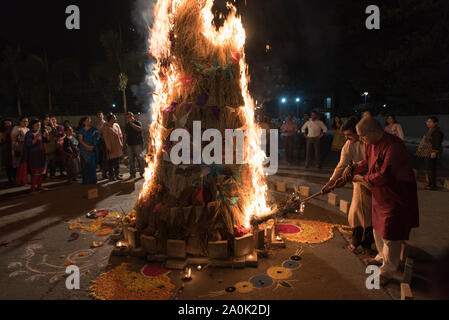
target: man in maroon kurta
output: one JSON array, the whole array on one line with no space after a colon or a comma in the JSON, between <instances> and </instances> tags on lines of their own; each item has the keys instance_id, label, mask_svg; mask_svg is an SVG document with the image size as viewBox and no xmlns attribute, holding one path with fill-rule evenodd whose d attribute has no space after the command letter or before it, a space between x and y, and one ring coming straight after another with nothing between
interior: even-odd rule
<instances>
[{"instance_id":1,"label":"man in maroon kurta","mask_svg":"<svg viewBox=\"0 0 449 320\"><path fill-rule=\"evenodd\" d=\"M366 143L365 158L359 163L346 169L343 179L347 182L352 180L356 182L364 181L370 185L372 193L372 215L376 246L379 253L375 259L367 259L368 264L382 264L381 271L381 283L385 284L391 279L399 264L401 245L402 241L408 240L411 229L419 226L419 215L417 195L417 187L411 161L405 146L402 140L394 136L384 132L379 122L371 117L358 122L357 131L361 140Z\"/></svg>"}]
</instances>

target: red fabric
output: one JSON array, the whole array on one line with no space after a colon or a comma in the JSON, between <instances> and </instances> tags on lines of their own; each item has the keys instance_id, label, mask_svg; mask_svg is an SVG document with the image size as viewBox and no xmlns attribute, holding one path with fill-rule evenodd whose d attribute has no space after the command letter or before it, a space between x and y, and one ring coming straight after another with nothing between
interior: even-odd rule
<instances>
[{"instance_id":1,"label":"red fabric","mask_svg":"<svg viewBox=\"0 0 449 320\"><path fill-rule=\"evenodd\" d=\"M301 233L302 231L302 230L299 226L290 224L281 224L277 225L277 231L284 234L292 234Z\"/></svg>"},{"instance_id":2,"label":"red fabric","mask_svg":"<svg viewBox=\"0 0 449 320\"><path fill-rule=\"evenodd\" d=\"M365 159L354 168L353 174L365 174L365 181L371 186L372 196L372 214L373 226L375 230L383 239L395 241L409 239L410 230L419 226L419 214L416 182L410 157L402 140L390 134L385 133L382 139L376 144L368 145L365 152Z\"/></svg>"},{"instance_id":3,"label":"red fabric","mask_svg":"<svg viewBox=\"0 0 449 320\"><path fill-rule=\"evenodd\" d=\"M42 188L43 176L44 175L41 175L37 176L37 183L38 189L41 189Z\"/></svg>"},{"instance_id":4,"label":"red fabric","mask_svg":"<svg viewBox=\"0 0 449 320\"><path fill-rule=\"evenodd\" d=\"M36 188L37 184L38 186L39 181L39 177L34 175L32 175L31 178L31 192L35 192Z\"/></svg>"},{"instance_id":5,"label":"red fabric","mask_svg":"<svg viewBox=\"0 0 449 320\"><path fill-rule=\"evenodd\" d=\"M186 76L185 76L181 78L180 77L180 82L185 86L183 87L189 88L191 87L193 80L193 76L194 75L190 74Z\"/></svg>"},{"instance_id":6,"label":"red fabric","mask_svg":"<svg viewBox=\"0 0 449 320\"><path fill-rule=\"evenodd\" d=\"M162 275L167 274L171 271L170 270L163 268L162 268L155 266L154 266L147 265L142 268L141 272L144 276L151 277L157 277Z\"/></svg>"},{"instance_id":7,"label":"red fabric","mask_svg":"<svg viewBox=\"0 0 449 320\"><path fill-rule=\"evenodd\" d=\"M164 209L164 207L162 203L160 203L154 207L153 212L153 213L157 213L157 212L165 210Z\"/></svg>"},{"instance_id":8,"label":"red fabric","mask_svg":"<svg viewBox=\"0 0 449 320\"><path fill-rule=\"evenodd\" d=\"M241 58L241 54L237 52L233 52L231 53L232 55L232 59L233 65L238 65L239 62Z\"/></svg>"},{"instance_id":9,"label":"red fabric","mask_svg":"<svg viewBox=\"0 0 449 320\"><path fill-rule=\"evenodd\" d=\"M145 200L144 206L145 208L149 208L150 207L152 203L152 199L150 197L146 202Z\"/></svg>"},{"instance_id":10,"label":"red fabric","mask_svg":"<svg viewBox=\"0 0 449 320\"><path fill-rule=\"evenodd\" d=\"M243 226L236 226L238 227L234 227L234 236L237 237L241 237L249 233L247 229Z\"/></svg>"},{"instance_id":11,"label":"red fabric","mask_svg":"<svg viewBox=\"0 0 449 320\"><path fill-rule=\"evenodd\" d=\"M195 191L196 194L195 199L203 205L201 206L205 206L205 203L203 194L204 188L203 184L200 184L196 190Z\"/></svg>"},{"instance_id":12,"label":"red fabric","mask_svg":"<svg viewBox=\"0 0 449 320\"><path fill-rule=\"evenodd\" d=\"M20 186L25 185L28 183L28 169L26 161L25 163L21 163L17 171L16 178L16 184Z\"/></svg>"}]
</instances>

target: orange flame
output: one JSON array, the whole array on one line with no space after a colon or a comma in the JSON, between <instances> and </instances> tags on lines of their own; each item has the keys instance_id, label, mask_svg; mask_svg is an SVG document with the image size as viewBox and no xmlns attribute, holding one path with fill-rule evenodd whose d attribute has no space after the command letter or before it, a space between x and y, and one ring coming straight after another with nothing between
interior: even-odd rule
<instances>
[{"instance_id":1,"label":"orange flame","mask_svg":"<svg viewBox=\"0 0 449 320\"><path fill-rule=\"evenodd\" d=\"M153 156L146 157L148 165L145 174L145 182L138 201L147 200L155 183L155 174L163 147L163 138L165 129L162 124L163 109L170 104L170 100L179 81L180 75L172 64L168 71L161 72L161 59L170 55L170 32L173 27L173 21L177 8L185 2L190 0L158 0L154 8L154 24L150 33L149 46L151 54L157 59L153 72L149 77L157 95L153 95L154 101L152 105L153 117L150 127L150 152ZM245 161L248 165L253 188L249 193L249 199L244 199L245 226L249 228L251 215L257 216L265 214L270 211L266 201L266 195L268 191L263 171L263 163L266 157L260 146L258 132L259 128L255 122L254 102L249 92L248 87L249 82L248 67L245 61L245 57L243 53L238 61L240 68L240 84L245 105L242 109L246 120L245 128L247 135L247 140L245 156ZM232 4L226 3L230 13L221 28L217 31L213 23L214 16L212 12L214 0L197 0L202 6L201 15L203 22L203 35L215 46L228 46L237 52L243 52L246 39L246 33L236 9Z\"/></svg>"}]
</instances>

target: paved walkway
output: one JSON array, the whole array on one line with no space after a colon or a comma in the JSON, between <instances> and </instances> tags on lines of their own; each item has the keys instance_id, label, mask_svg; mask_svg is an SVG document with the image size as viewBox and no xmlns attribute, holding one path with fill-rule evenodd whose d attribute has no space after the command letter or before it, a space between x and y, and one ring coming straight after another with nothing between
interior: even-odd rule
<instances>
[{"instance_id":1,"label":"paved walkway","mask_svg":"<svg viewBox=\"0 0 449 320\"><path fill-rule=\"evenodd\" d=\"M87 192L90 187L77 184L66 185L62 180L45 185L51 190L33 196L29 195L27 188L0 190L0 299L89 299L87 292L91 280L97 279L101 273L123 262L132 262L137 269L146 262L138 258L111 257L112 246L108 241L108 237L98 238L93 234L82 231L78 240L70 241L71 232L67 226L79 218L84 218L86 213L93 209L107 209L111 211L127 212L132 209L142 184L140 179L136 184L136 191L129 193L124 192L121 183L102 183L98 185L100 197L94 200L87 200ZM399 286L393 283L384 290L367 290L365 286L365 267L360 258L346 250L347 238L336 231L333 239L321 245L301 245L304 250L302 268L294 273L295 285L291 288L283 288L262 290L243 295L238 294L218 296L214 299L399 299ZM416 267L412 288L419 299L429 299L427 280L435 260L449 247L449 219L448 215L449 199L447 191L425 191L420 180L419 189L421 227L413 231L409 244L413 249L411 253L415 259ZM299 243L288 242L287 248L276 251L268 258L262 259L257 269L232 270L228 269L207 269L195 274L195 281L187 285L178 298L183 299L212 298L204 296L213 291L218 291L239 281L246 281L253 276L265 273L268 267L280 265L298 249ZM285 181L289 187L296 185L308 185L316 193L326 181L331 173L334 160L326 161L323 170L305 170L300 167L281 167L277 175L267 178L271 181ZM347 219L338 209L329 205L325 199L317 199L305 212L306 218L334 223L344 223ZM63 263L70 257L82 268L81 291L67 291L65 287ZM335 191L343 199L350 200L352 193L351 186ZM172 272L170 276L176 285L181 285L179 272ZM90 249L92 241L103 241L105 245L97 249ZM84 257L78 257L81 251Z\"/></svg>"},{"instance_id":2,"label":"paved walkway","mask_svg":"<svg viewBox=\"0 0 449 320\"><path fill-rule=\"evenodd\" d=\"M424 177L421 175L418 180L418 193L420 216L420 227L412 230L409 241L407 243L409 250L409 254L415 261L413 290L416 297L423 299L429 298L428 280L432 273L436 261L449 250L449 235L447 231L449 227L449 191L441 187L438 191L430 191L424 189L425 185ZM267 179L272 182L278 181L287 183L287 188L293 189L294 185L305 186L310 186L312 194L317 193L328 180L332 173L332 168L326 167L321 170L315 170L310 172L306 172L300 167L294 167L290 170L281 166L278 174ZM350 202L352 198L352 185L346 185L345 187L334 191L339 198ZM324 196L317 199L315 203L322 207L329 208L327 201L327 197Z\"/></svg>"}]
</instances>

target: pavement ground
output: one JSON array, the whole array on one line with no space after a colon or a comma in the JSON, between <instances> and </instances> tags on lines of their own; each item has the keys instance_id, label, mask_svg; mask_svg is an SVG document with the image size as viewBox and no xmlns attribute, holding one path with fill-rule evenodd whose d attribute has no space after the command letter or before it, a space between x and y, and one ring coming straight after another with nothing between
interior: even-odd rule
<instances>
[{"instance_id":1,"label":"pavement ground","mask_svg":"<svg viewBox=\"0 0 449 320\"><path fill-rule=\"evenodd\" d=\"M0 191L0 243L7 243L0 246L0 299L91 299L87 291L91 280L95 280L103 273L124 262L130 262L137 271L147 263L144 259L132 257L111 257L112 244L108 237L98 238L95 234L82 231L78 240L70 241L71 232L68 228L70 223L84 217L91 209L106 209L110 211L129 212L133 207L144 180L137 180L135 192L125 193L120 182L102 182L98 184L100 198L87 200L87 190L93 187L76 184L66 184L62 180L45 185L51 189L31 197L26 189L9 189ZM355 255L347 250L348 237L334 228L334 238L322 244L310 245L287 241L287 248L274 250L267 258L260 259L258 268L233 269L219 268L207 268L200 272L194 269L192 282L184 284L184 289L176 294L177 299L343 299L400 299L399 284L395 282L380 290L366 290L366 267L362 261L363 255ZM449 198L445 192L423 191L421 181L419 193L421 214L421 227L413 231L412 238L409 244L414 248L415 272L411 287L417 299L427 299L431 297L428 286L428 277L436 260L449 246L447 207L449 206ZM210 296L211 292L220 291L241 281L247 281L254 276L265 274L270 267L279 266L293 254L300 246L304 250L301 268L293 272L291 287L273 287L244 294L235 293ZM309 185L315 193L329 177L332 167L325 165L322 170L305 170L299 167L285 167L281 166L277 175L268 178L272 181L285 181L290 188L294 184ZM324 198L310 203L302 218L341 224L348 222L346 216L335 207L330 206ZM70 291L65 288L64 263L69 257L81 268L81 290ZM181 272L173 271L169 275L178 290L182 286ZM352 191L349 186L337 191L341 199L351 200ZM102 241L105 245L96 249L90 248L93 241Z\"/></svg>"}]
</instances>

